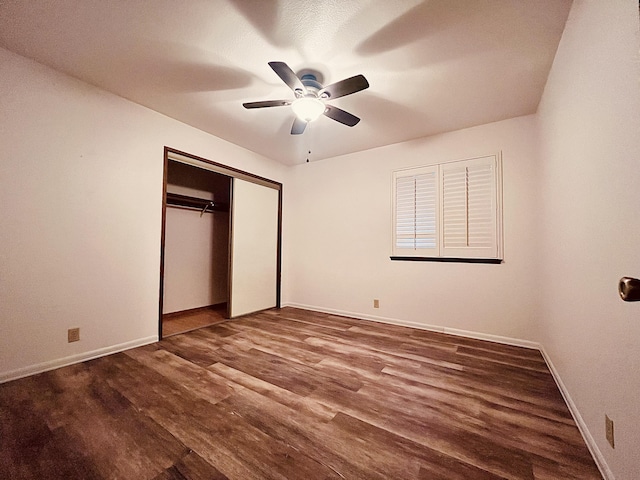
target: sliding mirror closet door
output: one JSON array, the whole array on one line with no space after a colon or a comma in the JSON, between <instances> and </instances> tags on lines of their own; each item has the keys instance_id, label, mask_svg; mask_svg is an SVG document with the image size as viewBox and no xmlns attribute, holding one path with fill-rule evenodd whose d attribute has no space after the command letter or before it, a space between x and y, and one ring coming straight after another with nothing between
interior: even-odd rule
<instances>
[{"instance_id":1,"label":"sliding mirror closet door","mask_svg":"<svg viewBox=\"0 0 640 480\"><path fill-rule=\"evenodd\" d=\"M234 178L232 186L230 294L230 316L235 317L277 306L278 249L279 219L279 190L258 184Z\"/></svg>"}]
</instances>

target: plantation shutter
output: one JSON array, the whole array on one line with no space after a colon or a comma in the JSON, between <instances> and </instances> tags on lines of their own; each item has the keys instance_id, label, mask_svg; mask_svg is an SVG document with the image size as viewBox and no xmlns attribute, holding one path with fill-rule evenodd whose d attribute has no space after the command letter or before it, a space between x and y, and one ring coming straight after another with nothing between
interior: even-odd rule
<instances>
[{"instance_id":1,"label":"plantation shutter","mask_svg":"<svg viewBox=\"0 0 640 480\"><path fill-rule=\"evenodd\" d=\"M471 259L476 260L495 260L502 261L501 164L497 155L465 160L395 171L392 177L393 227L392 260L408 257L426 259L442 259L446 261Z\"/></svg>"},{"instance_id":2,"label":"plantation shutter","mask_svg":"<svg viewBox=\"0 0 640 480\"><path fill-rule=\"evenodd\" d=\"M393 249L395 255L414 255L418 254L428 256L437 255L438 229L438 196L437 167L424 167L394 174L394 228Z\"/></svg>"},{"instance_id":3,"label":"plantation shutter","mask_svg":"<svg viewBox=\"0 0 640 480\"><path fill-rule=\"evenodd\" d=\"M495 157L492 156L440 165L442 192L442 201L441 256L466 258L475 257L496 258L498 254L497 235L497 181Z\"/></svg>"}]
</instances>

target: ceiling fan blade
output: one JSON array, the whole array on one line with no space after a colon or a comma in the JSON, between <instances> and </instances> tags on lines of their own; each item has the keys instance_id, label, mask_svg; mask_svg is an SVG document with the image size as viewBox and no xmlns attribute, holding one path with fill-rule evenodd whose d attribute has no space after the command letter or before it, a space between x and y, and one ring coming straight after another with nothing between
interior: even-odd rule
<instances>
[{"instance_id":1,"label":"ceiling fan blade","mask_svg":"<svg viewBox=\"0 0 640 480\"><path fill-rule=\"evenodd\" d=\"M331 105L327 104L324 113L324 115L334 120L351 127L355 126L361 119L341 109Z\"/></svg>"},{"instance_id":2,"label":"ceiling fan blade","mask_svg":"<svg viewBox=\"0 0 640 480\"><path fill-rule=\"evenodd\" d=\"M307 122L303 120L301 120L297 117L295 117L292 127L291 132L292 135L295 135L302 134L306 128Z\"/></svg>"},{"instance_id":3,"label":"ceiling fan blade","mask_svg":"<svg viewBox=\"0 0 640 480\"><path fill-rule=\"evenodd\" d=\"M286 106L291 104L293 102L286 100L269 100L267 101L262 101L243 103L243 106L247 109L261 108L268 107Z\"/></svg>"},{"instance_id":4,"label":"ceiling fan blade","mask_svg":"<svg viewBox=\"0 0 640 480\"><path fill-rule=\"evenodd\" d=\"M363 75L357 75L327 86L322 89L318 92L318 96L322 98L322 94L326 94L332 99L341 97L352 94L365 89L369 87L369 83Z\"/></svg>"},{"instance_id":5,"label":"ceiling fan blade","mask_svg":"<svg viewBox=\"0 0 640 480\"><path fill-rule=\"evenodd\" d=\"M293 71L286 63L282 62L269 62L268 64L281 79L295 92L299 92L302 94L306 93L306 88L301 81Z\"/></svg>"}]
</instances>

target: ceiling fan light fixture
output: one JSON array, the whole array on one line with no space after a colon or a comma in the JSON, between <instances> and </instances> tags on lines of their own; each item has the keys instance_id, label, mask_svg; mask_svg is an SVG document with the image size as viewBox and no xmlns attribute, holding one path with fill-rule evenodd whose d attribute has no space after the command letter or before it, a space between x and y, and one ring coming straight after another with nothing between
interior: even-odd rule
<instances>
[{"instance_id":1,"label":"ceiling fan light fixture","mask_svg":"<svg viewBox=\"0 0 640 480\"><path fill-rule=\"evenodd\" d=\"M291 105L291 107L296 116L301 120L308 122L316 120L319 116L323 114L325 110L325 105L321 100L314 96L306 96L296 99Z\"/></svg>"},{"instance_id":2,"label":"ceiling fan light fixture","mask_svg":"<svg viewBox=\"0 0 640 480\"><path fill-rule=\"evenodd\" d=\"M369 83L363 75L353 76L326 86L321 85L323 76L318 72L310 69L301 70L297 75L285 62L268 62L269 65L278 76L295 94L295 100L271 100L243 103L244 108L249 109L284 106L291 106L293 111L296 116L292 125L291 135L299 135L303 133L308 123L315 120L323 114L330 119L347 126L352 127L359 123L359 118L325 101L331 100L353 94L369 87Z\"/></svg>"}]
</instances>

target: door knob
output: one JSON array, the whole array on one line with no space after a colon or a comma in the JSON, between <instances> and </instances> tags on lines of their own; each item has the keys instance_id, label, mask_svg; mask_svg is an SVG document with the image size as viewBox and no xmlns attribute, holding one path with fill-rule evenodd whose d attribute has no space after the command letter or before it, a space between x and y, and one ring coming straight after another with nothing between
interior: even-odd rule
<instances>
[{"instance_id":1,"label":"door knob","mask_svg":"<svg viewBox=\"0 0 640 480\"><path fill-rule=\"evenodd\" d=\"M627 277L621 277L618 288L619 293L622 300L629 302L640 301L640 280L635 278Z\"/></svg>"}]
</instances>

